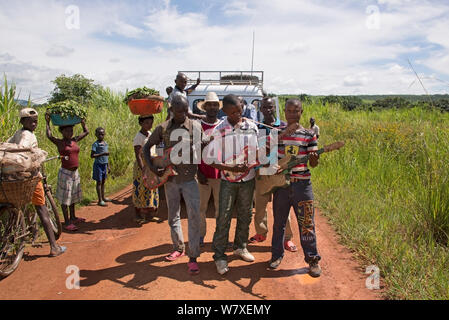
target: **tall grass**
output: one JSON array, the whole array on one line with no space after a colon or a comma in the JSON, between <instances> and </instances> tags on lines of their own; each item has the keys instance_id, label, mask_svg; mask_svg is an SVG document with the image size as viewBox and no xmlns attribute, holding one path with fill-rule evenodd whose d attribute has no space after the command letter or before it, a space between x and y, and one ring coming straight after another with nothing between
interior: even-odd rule
<instances>
[{"instance_id":1,"label":"tall grass","mask_svg":"<svg viewBox=\"0 0 449 320\"><path fill-rule=\"evenodd\" d=\"M103 127L106 132L105 141L109 144L111 173L106 183L106 193L115 192L132 183L132 171L135 158L132 142L134 137L140 129L138 122L138 117L130 113L128 106L123 102L124 94L114 92L108 88L100 88L95 91L91 100L86 106L88 114L86 124L90 132L88 136L78 144L81 148L79 157L80 165L79 170L81 177L83 196L83 204L87 204L96 199L95 181L92 180L92 168L94 160L90 158L92 144L96 141L95 132L96 127ZM21 127L19 122L18 113L21 108L14 100L16 94L14 85L9 86L5 76L2 88L0 117L2 124L0 131L0 141L5 141L13 135L15 131ZM35 132L40 147L48 152L50 157L58 154L57 149L46 137L45 130L45 106L36 107L39 114L38 127ZM56 186L58 171L60 167L60 162L56 160L45 164L45 168L51 184ZM165 118L164 114L156 115L153 128ZM57 128L52 126L52 132L55 137L62 138ZM74 131L75 136L82 132L81 126L77 125Z\"/></svg>"},{"instance_id":2,"label":"tall grass","mask_svg":"<svg viewBox=\"0 0 449 320\"><path fill-rule=\"evenodd\" d=\"M0 141L6 141L9 137L9 132L14 131L19 127L19 122L17 119L16 111L19 110L19 107L15 100L16 98L16 88L15 83L9 84L5 74L3 81L0 87Z\"/></svg>"},{"instance_id":3,"label":"tall grass","mask_svg":"<svg viewBox=\"0 0 449 320\"><path fill-rule=\"evenodd\" d=\"M124 95L120 93L116 93L109 89L100 88L96 91L87 107L88 114L86 124L90 133L86 138L79 143L80 147L80 164L79 171L81 176L83 195L83 205L97 199L95 183L92 179L92 169L94 160L90 158L92 144L96 141L95 130L98 126L104 128L106 133L105 140L109 145L111 173L106 183L106 192L109 193L117 191L132 183L133 168L133 164L135 160L134 149L132 144L134 137L140 129L138 122L138 117L130 113L128 106L123 101ZM40 147L52 154L57 154L57 149L45 136L45 121L42 110L40 114L39 126L37 130L37 134ZM60 166L58 162L47 163L47 169L50 174L50 179L51 183L55 184L57 180L57 172ZM62 137L56 127L52 127L53 136ZM75 126L75 135L81 133L81 126Z\"/></svg>"},{"instance_id":4,"label":"tall grass","mask_svg":"<svg viewBox=\"0 0 449 320\"><path fill-rule=\"evenodd\" d=\"M358 111L345 112L337 105L306 105L302 121L307 126L309 117L314 116L321 129L320 146L339 140L347 141L345 147L341 150L322 156L319 166L312 170L315 192L320 206L336 227L346 245L355 251L365 263L378 265L386 284L388 298L403 299L449 299L449 252L448 248L449 220L449 164L449 114L415 108L404 110L387 110L378 112Z\"/></svg>"}]
</instances>

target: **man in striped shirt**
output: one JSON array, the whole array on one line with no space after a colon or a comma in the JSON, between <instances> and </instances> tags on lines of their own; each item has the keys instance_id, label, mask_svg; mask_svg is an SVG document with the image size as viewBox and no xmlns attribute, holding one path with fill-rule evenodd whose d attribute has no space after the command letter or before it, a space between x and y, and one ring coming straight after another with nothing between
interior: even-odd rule
<instances>
[{"instance_id":1,"label":"man in striped shirt","mask_svg":"<svg viewBox=\"0 0 449 320\"><path fill-rule=\"evenodd\" d=\"M284 253L284 236L285 228L291 207L293 207L298 221L301 244L304 252L305 260L309 265L309 274L313 277L319 277L321 273L321 269L319 265L320 256L317 250L316 237L314 221L314 209L313 202L314 198L311 181L311 174L306 162L305 164L299 164L293 168L290 173L290 185L286 188L280 188L274 193L273 204L273 211L274 219L272 245L272 258L269 264L269 268L276 269L281 263ZM298 157L309 157L308 162L313 169L318 165L319 156L316 152L318 149L316 136L313 131L304 128L299 124L303 110L301 102L296 99L291 99L286 102L285 109L285 115L287 122L287 128L279 137L279 159L291 154Z\"/></svg>"}]
</instances>

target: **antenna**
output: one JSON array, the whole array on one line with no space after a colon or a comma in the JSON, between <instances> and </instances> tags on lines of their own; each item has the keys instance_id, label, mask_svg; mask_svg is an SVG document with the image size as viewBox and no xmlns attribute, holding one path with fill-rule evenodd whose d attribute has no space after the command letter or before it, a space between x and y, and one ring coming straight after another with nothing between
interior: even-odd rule
<instances>
[{"instance_id":1,"label":"antenna","mask_svg":"<svg viewBox=\"0 0 449 320\"><path fill-rule=\"evenodd\" d=\"M412 65L409 59L407 59L409 64L411 68L415 74L420 83L429 99L432 107L434 107L433 101L427 90L424 86L424 85L419 76Z\"/></svg>"},{"instance_id":2,"label":"antenna","mask_svg":"<svg viewBox=\"0 0 449 320\"><path fill-rule=\"evenodd\" d=\"M255 39L255 31L253 31L253 38L252 53L251 71L251 76L253 73L254 57Z\"/></svg>"}]
</instances>

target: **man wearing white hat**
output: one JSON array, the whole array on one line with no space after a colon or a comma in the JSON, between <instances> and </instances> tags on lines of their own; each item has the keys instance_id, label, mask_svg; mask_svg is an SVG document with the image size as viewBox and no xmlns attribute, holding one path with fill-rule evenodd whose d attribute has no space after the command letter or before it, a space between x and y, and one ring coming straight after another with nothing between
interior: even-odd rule
<instances>
[{"instance_id":1,"label":"man wearing white hat","mask_svg":"<svg viewBox=\"0 0 449 320\"><path fill-rule=\"evenodd\" d=\"M220 170L214 168L206 164L202 159L201 163L198 167L198 178L200 194L200 213L201 217L200 226L200 246L204 246L204 238L206 234L206 214L211 193L213 193L215 212L215 219L218 215L220 183L221 179ZM205 118L201 120L202 129L205 135L209 136L214 128L221 122L217 117L218 113L222 108L222 103L215 92L208 92L204 101L199 102L197 106L199 110L206 112Z\"/></svg>"},{"instance_id":2,"label":"man wearing white hat","mask_svg":"<svg viewBox=\"0 0 449 320\"><path fill-rule=\"evenodd\" d=\"M21 110L19 114L20 118L20 122L24 128L18 130L8 141L8 143L14 143L25 148L37 148L38 144L37 139L34 133L38 123L38 114L36 110L31 108L26 108ZM35 207L43 226L45 232L49 241L51 249L50 252L50 256L55 257L65 252L67 247L57 245L54 233L51 224L45 200L45 195L42 182L39 182L34 192L32 199L32 203Z\"/></svg>"}]
</instances>

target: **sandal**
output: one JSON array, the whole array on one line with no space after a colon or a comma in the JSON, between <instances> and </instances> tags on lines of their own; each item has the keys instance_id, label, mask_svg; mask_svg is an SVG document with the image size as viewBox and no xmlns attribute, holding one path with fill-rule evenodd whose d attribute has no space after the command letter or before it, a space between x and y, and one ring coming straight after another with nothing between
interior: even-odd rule
<instances>
[{"instance_id":1,"label":"sandal","mask_svg":"<svg viewBox=\"0 0 449 320\"><path fill-rule=\"evenodd\" d=\"M82 223L86 221L86 219L84 218L77 218L73 221L76 223Z\"/></svg>"},{"instance_id":2,"label":"sandal","mask_svg":"<svg viewBox=\"0 0 449 320\"><path fill-rule=\"evenodd\" d=\"M75 225L73 224L69 224L71 225L63 226L64 230L70 231L74 232L72 231L77 231L78 229L79 228Z\"/></svg>"},{"instance_id":3,"label":"sandal","mask_svg":"<svg viewBox=\"0 0 449 320\"><path fill-rule=\"evenodd\" d=\"M258 234L256 234L256 235L252 237L249 239L250 243L253 243L262 242L266 240L266 236Z\"/></svg>"},{"instance_id":4,"label":"sandal","mask_svg":"<svg viewBox=\"0 0 449 320\"><path fill-rule=\"evenodd\" d=\"M174 261L179 258L185 255L184 250L183 252L175 251L169 255L164 258L169 261Z\"/></svg>"},{"instance_id":5,"label":"sandal","mask_svg":"<svg viewBox=\"0 0 449 320\"><path fill-rule=\"evenodd\" d=\"M296 252L298 250L295 244L290 240L284 242L284 246L285 250L287 250L291 252Z\"/></svg>"},{"instance_id":6,"label":"sandal","mask_svg":"<svg viewBox=\"0 0 449 320\"><path fill-rule=\"evenodd\" d=\"M148 221L151 222L155 222L159 223L163 221L161 221L162 219L160 218L155 216L151 216L153 217L150 217Z\"/></svg>"},{"instance_id":7,"label":"sandal","mask_svg":"<svg viewBox=\"0 0 449 320\"><path fill-rule=\"evenodd\" d=\"M64 253L67 249L65 246L59 246L59 250L58 253L54 254L50 254L50 257L56 257Z\"/></svg>"},{"instance_id":8,"label":"sandal","mask_svg":"<svg viewBox=\"0 0 449 320\"><path fill-rule=\"evenodd\" d=\"M199 274L200 271L197 262L189 262L188 265L188 270L191 275L195 275Z\"/></svg>"}]
</instances>

